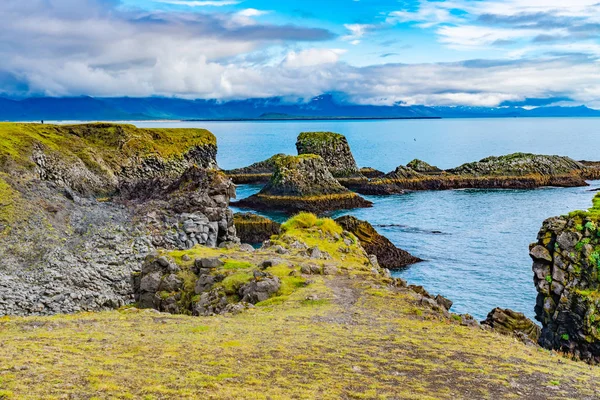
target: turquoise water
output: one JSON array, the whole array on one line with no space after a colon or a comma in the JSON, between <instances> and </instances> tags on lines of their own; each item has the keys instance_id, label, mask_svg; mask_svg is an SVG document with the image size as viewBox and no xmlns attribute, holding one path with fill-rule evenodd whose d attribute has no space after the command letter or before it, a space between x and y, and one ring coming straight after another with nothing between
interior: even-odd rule
<instances>
[{"instance_id":1,"label":"turquoise water","mask_svg":"<svg viewBox=\"0 0 600 400\"><path fill-rule=\"evenodd\" d=\"M600 182L591 182L593 186L584 188L546 188L531 190L462 190L438 192L416 192L399 196L367 197L375 203L373 208L339 212L332 215L352 214L371 223L395 244L426 260L394 274L414 284L422 285L433 294L440 293L454 301L453 311L471 314L482 320L493 307L505 307L520 311L532 318L535 299L528 245L535 240L542 221L546 218L589 207L594 193L589 190L600 186ZM295 154L295 138L300 131L331 130L346 134L359 166L369 166L388 171L415 158L421 158L444 169L491 155L499 155L517 151L566 155L579 159L600 160L600 119L474 119L469 120L302 122L140 123L139 126L194 126L210 129L218 137L220 166L227 169L244 166L280 152ZM238 188L238 198L246 197L258 191L261 187L245 185ZM268 216L281 220L284 216L274 213Z\"/></svg>"}]
</instances>

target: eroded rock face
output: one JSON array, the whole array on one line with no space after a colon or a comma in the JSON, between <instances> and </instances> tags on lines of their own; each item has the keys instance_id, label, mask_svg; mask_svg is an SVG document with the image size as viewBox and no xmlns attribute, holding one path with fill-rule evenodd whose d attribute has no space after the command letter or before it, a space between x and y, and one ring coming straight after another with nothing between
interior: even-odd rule
<instances>
[{"instance_id":1,"label":"eroded rock face","mask_svg":"<svg viewBox=\"0 0 600 400\"><path fill-rule=\"evenodd\" d=\"M485 321L482 322L482 325L486 325L498 332L505 335L513 335L525 342L530 343L537 343L539 339L541 331L540 327L521 313L508 309L495 308L488 315Z\"/></svg>"},{"instance_id":2,"label":"eroded rock face","mask_svg":"<svg viewBox=\"0 0 600 400\"><path fill-rule=\"evenodd\" d=\"M530 254L533 260L534 283L538 292L535 310L537 319L543 326L539 342L543 347L564 351L584 360L595 363L600 362L600 296L599 292L600 284L599 278L600 264L600 239L597 227L598 218L594 207L590 212L576 212L568 216L550 218L544 222L538 236L538 241L530 246Z\"/></svg>"},{"instance_id":3,"label":"eroded rock face","mask_svg":"<svg viewBox=\"0 0 600 400\"><path fill-rule=\"evenodd\" d=\"M346 138L342 135L330 132L304 132L299 135L296 144L297 150L299 155L308 154L312 154L321 156L334 177L339 178L361 177L361 175Z\"/></svg>"},{"instance_id":4,"label":"eroded rock face","mask_svg":"<svg viewBox=\"0 0 600 400\"><path fill-rule=\"evenodd\" d=\"M280 230L281 224L253 213L238 213L234 215L234 221L238 238L244 243L258 244L270 239L271 236L280 234Z\"/></svg>"},{"instance_id":5,"label":"eroded rock face","mask_svg":"<svg viewBox=\"0 0 600 400\"><path fill-rule=\"evenodd\" d=\"M382 267L389 269L398 269L422 261L421 259L412 255L404 250L398 248L391 243L388 239L381 235L366 221L359 220L352 216L344 216L335 220L346 230L355 235L359 240L363 248L370 254L374 254Z\"/></svg>"},{"instance_id":6,"label":"eroded rock face","mask_svg":"<svg viewBox=\"0 0 600 400\"><path fill-rule=\"evenodd\" d=\"M257 194L234 204L238 206L259 209L280 210L292 213L302 211L306 211L319 213L330 210L347 209L372 206L372 204L344 187L334 178L321 157L316 155L308 154L299 156L288 156L278 159L276 163L276 170L268 184Z\"/></svg>"},{"instance_id":7,"label":"eroded rock face","mask_svg":"<svg viewBox=\"0 0 600 400\"><path fill-rule=\"evenodd\" d=\"M0 135L6 134L21 145L17 151L0 150L0 191L11 198L10 207L0 210L0 315L39 315L101 310L122 306L133 301L132 273L140 272L144 258L157 247L188 248L196 242L210 245L236 240L232 212L228 209L229 199L235 195L235 187L216 167L216 140L210 132L196 129L139 129L131 125L95 124L67 126L39 125L21 125L13 131L3 130ZM177 280L169 280L169 285L175 285Z\"/></svg>"},{"instance_id":8,"label":"eroded rock face","mask_svg":"<svg viewBox=\"0 0 600 400\"><path fill-rule=\"evenodd\" d=\"M277 154L266 160L255 163L247 167L224 171L231 178L234 183L239 184L262 183L267 183L275 170L275 161L286 155L282 154Z\"/></svg>"},{"instance_id":9,"label":"eroded rock face","mask_svg":"<svg viewBox=\"0 0 600 400\"><path fill-rule=\"evenodd\" d=\"M415 159L407 164L407 167L419 173L426 174L430 174L434 175L442 173L443 171L437 167L433 166L429 164L424 161L417 159Z\"/></svg>"}]
</instances>

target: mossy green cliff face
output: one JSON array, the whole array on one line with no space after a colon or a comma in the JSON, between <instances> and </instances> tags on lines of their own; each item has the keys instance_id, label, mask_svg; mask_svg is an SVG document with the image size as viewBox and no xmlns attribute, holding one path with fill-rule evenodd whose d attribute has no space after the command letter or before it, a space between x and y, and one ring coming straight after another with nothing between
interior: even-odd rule
<instances>
[{"instance_id":1,"label":"mossy green cliff face","mask_svg":"<svg viewBox=\"0 0 600 400\"><path fill-rule=\"evenodd\" d=\"M600 169L593 166L586 166L567 157L539 155L523 153L516 153L499 157L489 157L477 162L468 163L453 169L442 171L420 160L414 160L406 166L400 166L394 171L379 179L375 179L352 187L361 194L385 194L402 193L407 190L440 190L474 188L500 189L504 188L521 189L535 188L545 186L569 187L586 186L585 179L595 179L600 177Z\"/></svg>"},{"instance_id":2,"label":"mossy green cliff face","mask_svg":"<svg viewBox=\"0 0 600 400\"><path fill-rule=\"evenodd\" d=\"M530 246L530 254L533 260L534 281L538 294L535 310L537 318L543 325L540 343L544 347L563 351L594 364L600 362L600 232L598 228L600 221L600 196L596 195L592 209L585 211L577 211L565 216L551 218L545 221L538 235L538 241Z\"/></svg>"},{"instance_id":3,"label":"mossy green cliff face","mask_svg":"<svg viewBox=\"0 0 600 400\"><path fill-rule=\"evenodd\" d=\"M303 132L298 136L296 146L299 155L308 154L313 154L321 156L325 161L330 171L335 178L363 178L358 168L346 138L340 134L329 132Z\"/></svg>"},{"instance_id":4,"label":"mossy green cliff face","mask_svg":"<svg viewBox=\"0 0 600 400\"><path fill-rule=\"evenodd\" d=\"M216 168L216 139L209 131L198 129L139 129L130 125L100 123L79 125L0 124L0 314L44 314L113 308L132 301L131 272L139 269L145 256L156 246L170 248L189 248L197 244L216 246L219 242L236 240L233 214L228 207L230 198L235 196L235 187L226 176Z\"/></svg>"},{"instance_id":5,"label":"mossy green cliff face","mask_svg":"<svg viewBox=\"0 0 600 400\"><path fill-rule=\"evenodd\" d=\"M324 211L362 207L370 207L372 204L344 187L334 178L321 157L313 154L305 154L298 156L286 156L278 158L275 163L276 169L269 182L258 194L237 202L236 206L260 209L274 209L293 213L301 211L307 211L319 213Z\"/></svg>"}]
</instances>

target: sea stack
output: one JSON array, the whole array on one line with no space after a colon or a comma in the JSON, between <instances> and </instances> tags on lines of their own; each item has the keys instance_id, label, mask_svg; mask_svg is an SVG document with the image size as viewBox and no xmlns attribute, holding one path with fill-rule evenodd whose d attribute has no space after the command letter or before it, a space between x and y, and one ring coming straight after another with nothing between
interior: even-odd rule
<instances>
[{"instance_id":1,"label":"sea stack","mask_svg":"<svg viewBox=\"0 0 600 400\"><path fill-rule=\"evenodd\" d=\"M278 158L275 162L275 171L268 184L257 194L234 204L240 207L246 207L261 210L278 210L291 213L303 211L318 213L335 210L365 207L371 207L372 203L345 188L333 177L324 160L320 156L312 154L306 154L298 156L285 156Z\"/></svg>"},{"instance_id":2,"label":"sea stack","mask_svg":"<svg viewBox=\"0 0 600 400\"><path fill-rule=\"evenodd\" d=\"M335 178L364 178L359 169L353 156L346 138L340 134L329 132L303 132L298 137L296 145L297 149L299 155L308 154L314 154L322 157L330 171Z\"/></svg>"},{"instance_id":3,"label":"sea stack","mask_svg":"<svg viewBox=\"0 0 600 400\"><path fill-rule=\"evenodd\" d=\"M274 235L279 235L282 225L268 218L252 213L238 213L234 215L234 222L237 235L243 243L258 244L270 239Z\"/></svg>"}]
</instances>

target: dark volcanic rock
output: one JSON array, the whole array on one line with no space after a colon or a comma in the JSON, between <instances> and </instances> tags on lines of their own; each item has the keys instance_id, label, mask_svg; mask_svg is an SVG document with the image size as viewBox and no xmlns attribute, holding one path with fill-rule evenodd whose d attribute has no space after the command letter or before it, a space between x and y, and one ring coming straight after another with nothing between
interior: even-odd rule
<instances>
[{"instance_id":1,"label":"dark volcanic rock","mask_svg":"<svg viewBox=\"0 0 600 400\"><path fill-rule=\"evenodd\" d=\"M485 321L482 322L482 325L488 325L496 331L505 335L515 335L523 341L537 343L539 339L541 330L539 326L525 316L524 314L508 309L495 308L488 315Z\"/></svg>"},{"instance_id":2,"label":"dark volcanic rock","mask_svg":"<svg viewBox=\"0 0 600 400\"><path fill-rule=\"evenodd\" d=\"M269 240L272 235L276 235L280 233L281 224L253 213L238 213L234 215L234 221L238 238L244 243L261 243L266 240Z\"/></svg>"},{"instance_id":3,"label":"dark volcanic rock","mask_svg":"<svg viewBox=\"0 0 600 400\"><path fill-rule=\"evenodd\" d=\"M515 153L499 157L489 157L480 161L466 164L450 170L442 171L419 160L414 160L406 166L400 166L394 171L381 178L354 186L353 189L362 194L391 194L402 193L407 190L441 190L475 188L490 189L526 189L547 186L570 187L587 186L585 180L600 177L600 169L586 166L567 157Z\"/></svg>"},{"instance_id":4,"label":"dark volcanic rock","mask_svg":"<svg viewBox=\"0 0 600 400\"><path fill-rule=\"evenodd\" d=\"M361 174L365 177L369 179L381 178L381 177L385 176L385 173L376 169L369 167L364 167L359 170Z\"/></svg>"},{"instance_id":5,"label":"dark volcanic rock","mask_svg":"<svg viewBox=\"0 0 600 400\"><path fill-rule=\"evenodd\" d=\"M306 211L318 213L331 210L346 209L361 207L369 207L373 205L361 197L342 186L331 174L322 158L311 153L299 156L286 156L276 160L276 170L268 184L257 194L248 198L234 203L240 207L273 210L280 210L292 213Z\"/></svg>"},{"instance_id":6,"label":"dark volcanic rock","mask_svg":"<svg viewBox=\"0 0 600 400\"><path fill-rule=\"evenodd\" d=\"M133 302L134 284L141 284L138 273L146 256L157 246L185 249L197 244L216 246L220 240L236 240L232 214L228 207L229 199L235 192L235 186L216 168L216 138L210 132L199 129L140 129L130 125L101 123L68 126L24 124L18 126L6 125L0 132L0 139L5 145L0 148L0 203L10 200L9 206L0 208L0 245L0 315L39 315L111 309ZM144 288L153 290L155 283L165 292L178 287L180 280L167 271L160 282L151 274L143 283ZM165 299L164 308L172 311L177 307L178 299ZM12 143L19 143L19 147L11 149Z\"/></svg>"},{"instance_id":7,"label":"dark volcanic rock","mask_svg":"<svg viewBox=\"0 0 600 400\"><path fill-rule=\"evenodd\" d=\"M367 253L376 255L379 263L382 267L389 269L395 269L402 268L415 263L422 261L422 260L395 246L386 238L378 233L369 222L359 220L352 216L344 216L335 220L346 230L354 234L359 239L360 243L367 252Z\"/></svg>"},{"instance_id":8,"label":"dark volcanic rock","mask_svg":"<svg viewBox=\"0 0 600 400\"><path fill-rule=\"evenodd\" d=\"M269 181L275 169L275 161L286 155L282 154L277 154L266 160L255 163L247 167L232 170L224 171L232 180L235 184L265 183Z\"/></svg>"},{"instance_id":9,"label":"dark volcanic rock","mask_svg":"<svg viewBox=\"0 0 600 400\"><path fill-rule=\"evenodd\" d=\"M434 175L441 174L443 171L437 167L431 165L423 161L418 159L414 159L414 160L408 163L407 167L419 173L426 174L432 174Z\"/></svg>"},{"instance_id":10,"label":"dark volcanic rock","mask_svg":"<svg viewBox=\"0 0 600 400\"><path fill-rule=\"evenodd\" d=\"M544 347L563 351L572 354L576 357L594 363L600 363L600 238L598 228L600 213L600 198L598 194L594 200L594 207L587 212L579 211L566 216L551 218L545 221L539 233L537 242L531 245L530 254L533 260L534 283L538 292L535 310L537 319L543 326L539 343Z\"/></svg>"},{"instance_id":11,"label":"dark volcanic rock","mask_svg":"<svg viewBox=\"0 0 600 400\"><path fill-rule=\"evenodd\" d=\"M346 138L340 134L329 132L304 132L299 135L296 144L297 150L299 155L308 154L318 155L322 157L333 176L337 178L345 178L362 177L352 154Z\"/></svg>"}]
</instances>

